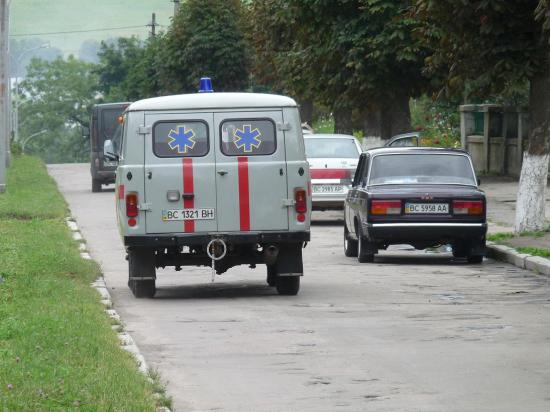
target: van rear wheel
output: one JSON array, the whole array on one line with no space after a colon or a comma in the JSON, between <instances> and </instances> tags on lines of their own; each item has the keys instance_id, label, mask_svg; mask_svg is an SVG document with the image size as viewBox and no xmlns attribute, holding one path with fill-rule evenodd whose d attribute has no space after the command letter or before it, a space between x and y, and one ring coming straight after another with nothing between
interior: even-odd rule
<instances>
[{"instance_id":1,"label":"van rear wheel","mask_svg":"<svg viewBox=\"0 0 550 412\"><path fill-rule=\"evenodd\" d=\"M300 276L278 276L276 286L277 290L280 295L297 295L300 288Z\"/></svg>"},{"instance_id":2,"label":"van rear wheel","mask_svg":"<svg viewBox=\"0 0 550 412\"><path fill-rule=\"evenodd\" d=\"M135 298L152 298L156 292L155 277L156 279L155 260L155 256L153 251L145 249L128 249L129 277L128 285Z\"/></svg>"},{"instance_id":3,"label":"van rear wheel","mask_svg":"<svg viewBox=\"0 0 550 412\"><path fill-rule=\"evenodd\" d=\"M276 265L267 265L267 284L272 287L275 287L277 284L277 272Z\"/></svg>"}]
</instances>

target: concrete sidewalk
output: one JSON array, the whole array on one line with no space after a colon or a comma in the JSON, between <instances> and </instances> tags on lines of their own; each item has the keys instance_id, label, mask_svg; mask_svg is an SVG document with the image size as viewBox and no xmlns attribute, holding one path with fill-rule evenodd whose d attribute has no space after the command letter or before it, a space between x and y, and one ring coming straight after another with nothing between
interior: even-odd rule
<instances>
[{"instance_id":1,"label":"concrete sidewalk","mask_svg":"<svg viewBox=\"0 0 550 412\"><path fill-rule=\"evenodd\" d=\"M515 207L518 188L518 180L507 177L482 177L480 188L485 191L488 203L487 210L487 216L489 223L489 233L506 232L513 232L515 219ZM546 193L546 217L550 221L550 184Z\"/></svg>"},{"instance_id":2,"label":"concrete sidewalk","mask_svg":"<svg viewBox=\"0 0 550 412\"><path fill-rule=\"evenodd\" d=\"M487 210L487 216L489 224L489 234L503 232L514 232L515 208L518 185L517 180L503 177L486 177L482 179L481 189L485 191L488 203ZM526 248L550 249L550 232L543 236L522 236L502 241L507 245L501 245L491 242L487 242L487 256L513 264L518 267L531 270L544 275L550 276L550 259L531 255L518 252L515 248L528 247ZM550 221L550 186L546 194L546 217Z\"/></svg>"}]
</instances>

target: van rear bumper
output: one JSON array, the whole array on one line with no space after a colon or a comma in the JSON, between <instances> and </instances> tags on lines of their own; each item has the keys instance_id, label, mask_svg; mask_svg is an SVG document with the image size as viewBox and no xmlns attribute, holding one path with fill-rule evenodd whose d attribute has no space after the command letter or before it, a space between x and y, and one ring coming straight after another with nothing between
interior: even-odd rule
<instances>
[{"instance_id":1,"label":"van rear bumper","mask_svg":"<svg viewBox=\"0 0 550 412\"><path fill-rule=\"evenodd\" d=\"M223 239L226 243L231 244L274 243L294 243L310 241L310 231L301 231L299 232L275 232L227 233L210 233L200 234L180 233L164 234L160 235L156 234L135 236L124 236L124 242L125 246L132 247L152 247L150 248L197 245L206 245L213 239Z\"/></svg>"}]
</instances>

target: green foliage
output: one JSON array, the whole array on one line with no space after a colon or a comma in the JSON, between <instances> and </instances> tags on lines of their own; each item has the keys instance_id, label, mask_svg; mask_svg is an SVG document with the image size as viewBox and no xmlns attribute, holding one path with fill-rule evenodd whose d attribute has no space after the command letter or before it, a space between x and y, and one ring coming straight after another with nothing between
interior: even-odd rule
<instances>
[{"instance_id":1,"label":"green foliage","mask_svg":"<svg viewBox=\"0 0 550 412\"><path fill-rule=\"evenodd\" d=\"M127 101L133 101L157 95L159 91L158 60L159 48L164 38L160 35L155 38L151 38L144 43L135 37L127 38L118 38L116 43L108 44L102 41L100 52L98 53L100 62L98 67L94 70L99 77L99 89L104 93L106 102Z\"/></svg>"},{"instance_id":2,"label":"green foliage","mask_svg":"<svg viewBox=\"0 0 550 412\"><path fill-rule=\"evenodd\" d=\"M435 101L423 95L422 97L411 102L411 119L414 130L421 132L422 145L431 146L448 147L455 148L460 147L460 118L457 109L459 103L440 99Z\"/></svg>"},{"instance_id":3,"label":"green foliage","mask_svg":"<svg viewBox=\"0 0 550 412\"><path fill-rule=\"evenodd\" d=\"M63 200L45 169L36 159L15 158L8 172L8 192L0 197L1 204L0 227L0 344L0 411L92 410L97 411L155 411L156 402L152 395L152 386L137 370L134 359L119 347L119 342L99 301L99 295L88 285L100 274L96 262L83 260L63 218L65 209ZM30 204L24 217L9 211L19 211L23 199ZM30 199L31 192L44 203Z\"/></svg>"},{"instance_id":4,"label":"green foliage","mask_svg":"<svg viewBox=\"0 0 550 412\"><path fill-rule=\"evenodd\" d=\"M548 9L547 1L532 0L520 1L498 0L487 1L483 0L415 0L415 16L424 23L420 32L433 51L427 59L427 75L440 81L448 95L465 91L468 96L479 97L498 93L525 83L543 69L543 64L546 36L543 31L544 18ZM536 18L535 9L540 17Z\"/></svg>"},{"instance_id":5,"label":"green foliage","mask_svg":"<svg viewBox=\"0 0 550 412\"><path fill-rule=\"evenodd\" d=\"M424 52L422 45L412 36L418 25L409 12L410 2L406 0L395 1L385 0L330 0L259 0L253 2L250 9L251 36L257 56L254 71L255 77L261 81L275 80L276 88L292 92L307 98L313 97L319 102L334 110L382 106L398 96L409 96L417 94L426 83L421 74Z\"/></svg>"},{"instance_id":6,"label":"green foliage","mask_svg":"<svg viewBox=\"0 0 550 412\"><path fill-rule=\"evenodd\" d=\"M241 91L248 86L249 62L248 48L242 30L242 8L240 0L188 0L182 4L163 40L162 57L159 74L162 91L168 93L197 92L199 79L204 76L212 77L215 91Z\"/></svg>"},{"instance_id":7,"label":"green foliage","mask_svg":"<svg viewBox=\"0 0 550 412\"><path fill-rule=\"evenodd\" d=\"M89 142L81 137L81 126L89 126L89 113L98 95L98 78L92 71L93 65L81 61L71 56L65 60L59 58L51 62L35 59L31 63L27 69L27 76L19 86L19 94L17 100L19 115L19 130L20 138L19 142L26 153L36 154L49 163L83 161L89 159Z\"/></svg>"}]
</instances>

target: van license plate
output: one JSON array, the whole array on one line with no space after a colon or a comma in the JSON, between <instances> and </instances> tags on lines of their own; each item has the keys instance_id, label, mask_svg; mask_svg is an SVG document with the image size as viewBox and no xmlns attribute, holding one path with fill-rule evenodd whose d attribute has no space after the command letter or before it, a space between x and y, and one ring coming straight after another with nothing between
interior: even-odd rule
<instances>
[{"instance_id":1,"label":"van license plate","mask_svg":"<svg viewBox=\"0 0 550 412\"><path fill-rule=\"evenodd\" d=\"M162 212L162 221L172 221L195 220L215 220L215 208L206 208L202 209L164 210Z\"/></svg>"},{"instance_id":2,"label":"van license plate","mask_svg":"<svg viewBox=\"0 0 550 412\"><path fill-rule=\"evenodd\" d=\"M449 213L449 205L444 203L406 203L405 208L405 214L447 214Z\"/></svg>"}]
</instances>

